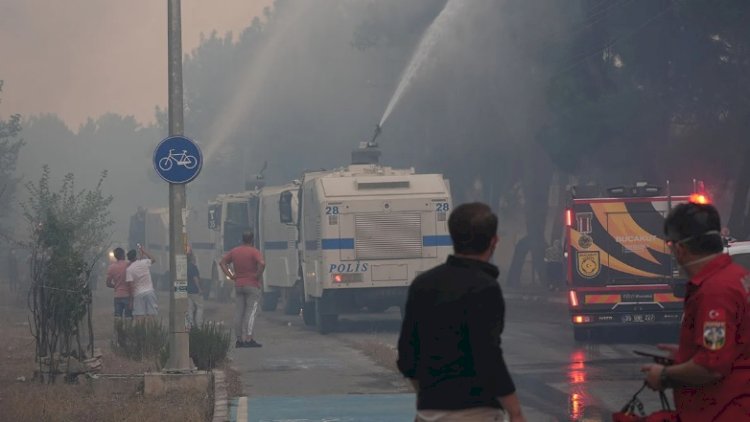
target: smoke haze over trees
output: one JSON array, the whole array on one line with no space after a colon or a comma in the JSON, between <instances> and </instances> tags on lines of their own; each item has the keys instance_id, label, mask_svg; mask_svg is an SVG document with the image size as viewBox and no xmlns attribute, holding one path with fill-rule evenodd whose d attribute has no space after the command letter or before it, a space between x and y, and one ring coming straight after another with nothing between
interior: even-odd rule
<instances>
[{"instance_id":1,"label":"smoke haze over trees","mask_svg":"<svg viewBox=\"0 0 750 422\"><path fill-rule=\"evenodd\" d=\"M520 225L517 237L529 236L525 243L539 262L543 245L557 235L552 223L558 215L556 196L567 184L595 182L604 186L647 181L659 184L671 179L676 189L688 189L693 178L704 179L739 238L750 234L747 206L750 177L748 130L750 87L750 4L742 0L671 0L639 1L620 0L538 1L450 0L458 10L442 30L442 36L386 122L380 139L384 164L446 174L451 181L455 203L478 198L500 209L506 231ZM278 1L234 36L207 35L198 48L185 55L186 134L199 142L207 156L201 176L188 186L188 203L201 204L220 193L239 191L267 160L269 183L281 183L300 176L302 170L345 166L352 148L369 139L424 32L447 4L446 0ZM165 114L158 109L156 126L143 126L132 118L104 112L72 132L53 115L29 117L24 122L25 145L19 160L19 173L28 177L48 162L56 174L76 169L77 178L93 180L103 168L110 171L105 188L115 196L112 213L120 232L137 206L166 206L166 184L155 177L151 162L152 149L165 132Z\"/></svg>"}]
</instances>

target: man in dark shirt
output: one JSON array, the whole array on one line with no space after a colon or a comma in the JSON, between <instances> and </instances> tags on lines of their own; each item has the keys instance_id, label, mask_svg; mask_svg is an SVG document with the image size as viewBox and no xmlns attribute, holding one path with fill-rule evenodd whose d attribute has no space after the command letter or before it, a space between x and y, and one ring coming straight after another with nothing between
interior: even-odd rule
<instances>
[{"instance_id":1,"label":"man in dark shirt","mask_svg":"<svg viewBox=\"0 0 750 422\"><path fill-rule=\"evenodd\" d=\"M504 324L504 300L497 279L499 270L489 262L497 244L497 218L486 204L470 203L459 206L451 213L448 223L455 253L445 263L418 276L410 286L398 346L398 368L412 383L417 393L417 421L467 420L478 421L502 421L503 408L513 422L525 421L513 382L504 361L500 344L500 338Z\"/></svg>"}]
</instances>

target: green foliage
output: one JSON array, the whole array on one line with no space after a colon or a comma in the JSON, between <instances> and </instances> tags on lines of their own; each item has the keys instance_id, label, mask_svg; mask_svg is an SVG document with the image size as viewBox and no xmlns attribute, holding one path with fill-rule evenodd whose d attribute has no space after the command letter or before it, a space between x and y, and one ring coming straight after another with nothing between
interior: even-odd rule
<instances>
[{"instance_id":1,"label":"green foliage","mask_svg":"<svg viewBox=\"0 0 750 422\"><path fill-rule=\"evenodd\" d=\"M132 360L139 361L153 359L157 359L161 368L166 360L163 356L168 347L169 334L168 329L163 326L161 322L154 319L147 319L140 321L116 318L114 325L114 338L112 341L112 348L117 353Z\"/></svg>"},{"instance_id":2,"label":"green foliage","mask_svg":"<svg viewBox=\"0 0 750 422\"><path fill-rule=\"evenodd\" d=\"M64 176L60 189L56 191L50 187L51 179L49 168L45 167L37 184L27 183L29 199L23 206L24 215L29 225L29 242L28 247L31 252L31 285L28 298L28 304L33 316L32 333L36 341L37 358L48 357L51 363L49 373L56 374L56 364L60 355L86 356L81 341L83 322L88 315L88 338L86 350L93 352L93 331L91 321L91 292L89 282L91 271L109 236L109 229L112 224L108 209L113 198L103 195L102 186L106 172L101 177L95 189L76 191L73 174Z\"/></svg>"},{"instance_id":3,"label":"green foliage","mask_svg":"<svg viewBox=\"0 0 750 422\"><path fill-rule=\"evenodd\" d=\"M229 329L222 324L211 321L206 321L200 326L196 326L192 327L189 334L190 356L199 370L208 370L214 368L226 359L231 343L231 334Z\"/></svg>"},{"instance_id":4,"label":"green foliage","mask_svg":"<svg viewBox=\"0 0 750 422\"><path fill-rule=\"evenodd\" d=\"M115 319L115 337L112 342L113 351L132 360L140 361L153 359L156 363L157 367L162 368L166 363L170 354L168 329L164 327L160 321L152 320L135 321L128 319ZM226 359L231 343L231 334L229 329L222 324L211 321L205 321L200 327L196 326L190 329L189 337L190 356L198 369L203 370L211 370Z\"/></svg>"},{"instance_id":5,"label":"green foliage","mask_svg":"<svg viewBox=\"0 0 750 422\"><path fill-rule=\"evenodd\" d=\"M20 149L24 145L24 141L18 137L21 130L21 118L19 114L15 114L10 116L7 120L0 120L0 218L5 217L8 213L12 203L12 200L18 180L14 175ZM3 81L0 80L0 93L2 90Z\"/></svg>"}]
</instances>

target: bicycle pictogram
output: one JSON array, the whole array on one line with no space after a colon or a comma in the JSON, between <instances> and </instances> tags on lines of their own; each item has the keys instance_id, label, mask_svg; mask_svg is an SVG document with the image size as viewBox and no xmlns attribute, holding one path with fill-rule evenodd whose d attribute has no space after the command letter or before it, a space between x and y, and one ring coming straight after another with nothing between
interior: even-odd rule
<instances>
[{"instance_id":1,"label":"bicycle pictogram","mask_svg":"<svg viewBox=\"0 0 750 422\"><path fill-rule=\"evenodd\" d=\"M181 166L187 169L194 169L198 163L198 161L196 157L187 153L187 150L182 150L182 153L174 153L175 149L170 149L168 155L163 157L159 159L158 164L159 168L163 171L168 171L172 169L173 165Z\"/></svg>"}]
</instances>

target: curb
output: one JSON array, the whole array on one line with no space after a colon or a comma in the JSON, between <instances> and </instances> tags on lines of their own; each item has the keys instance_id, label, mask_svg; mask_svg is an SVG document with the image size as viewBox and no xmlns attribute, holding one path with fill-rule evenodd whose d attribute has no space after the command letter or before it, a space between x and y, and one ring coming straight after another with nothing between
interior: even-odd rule
<instances>
[{"instance_id":1,"label":"curb","mask_svg":"<svg viewBox=\"0 0 750 422\"><path fill-rule=\"evenodd\" d=\"M226 379L224 371L218 370L214 370L213 373L214 401L214 406L212 422L230 422L229 407L229 403L227 393L227 388Z\"/></svg>"},{"instance_id":2,"label":"curb","mask_svg":"<svg viewBox=\"0 0 750 422\"><path fill-rule=\"evenodd\" d=\"M248 402L246 396L240 396L232 399L230 405L230 420L232 415L233 417L232 422L248 422Z\"/></svg>"}]
</instances>

